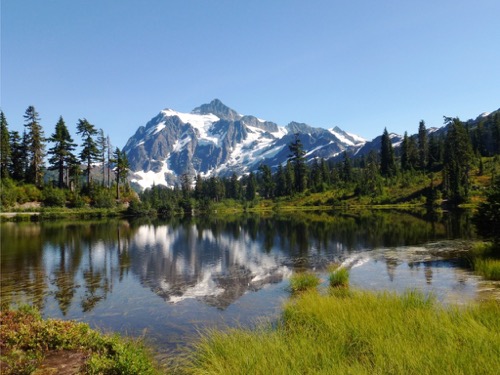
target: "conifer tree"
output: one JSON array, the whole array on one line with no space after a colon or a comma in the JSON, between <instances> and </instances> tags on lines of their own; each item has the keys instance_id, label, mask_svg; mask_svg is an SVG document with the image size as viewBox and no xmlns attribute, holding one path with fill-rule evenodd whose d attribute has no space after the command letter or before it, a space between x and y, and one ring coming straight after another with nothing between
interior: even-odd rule
<instances>
[{"instance_id":1,"label":"conifer tree","mask_svg":"<svg viewBox=\"0 0 500 375\"><path fill-rule=\"evenodd\" d=\"M4 179L5 178L9 177L9 169L11 158L10 138L9 134L8 125L6 118L3 112L4 111L0 111L0 170L0 178Z\"/></svg>"},{"instance_id":2,"label":"conifer tree","mask_svg":"<svg viewBox=\"0 0 500 375\"><path fill-rule=\"evenodd\" d=\"M104 133L103 129L99 129L98 134L97 140L98 152L98 160L101 164L102 168L102 185L105 186L106 182L106 164L107 146L107 139Z\"/></svg>"},{"instance_id":3,"label":"conifer tree","mask_svg":"<svg viewBox=\"0 0 500 375\"><path fill-rule=\"evenodd\" d=\"M382 176L387 177L392 177L396 175L396 167L395 162L394 151L389 134L385 127L382 137L381 141L380 162L380 166Z\"/></svg>"},{"instance_id":4,"label":"conifer tree","mask_svg":"<svg viewBox=\"0 0 500 375\"><path fill-rule=\"evenodd\" d=\"M289 156L289 160L293 163L294 169L294 173L295 191L300 193L305 191L306 185L306 179L307 169L304 156L305 154L302 143L300 139L300 134L296 132L294 142L289 144L289 149L291 153Z\"/></svg>"},{"instance_id":5,"label":"conifer tree","mask_svg":"<svg viewBox=\"0 0 500 375\"><path fill-rule=\"evenodd\" d=\"M252 201L254 200L256 196L257 184L255 176L252 171L250 172L247 178L247 182L245 192L245 197L247 201Z\"/></svg>"},{"instance_id":6,"label":"conifer tree","mask_svg":"<svg viewBox=\"0 0 500 375\"><path fill-rule=\"evenodd\" d=\"M128 174L129 168L129 163L126 154L122 152L119 148L116 148L111 161L115 166L114 170L116 179L116 199L119 200L120 198L119 190L120 182L125 182Z\"/></svg>"},{"instance_id":7,"label":"conifer tree","mask_svg":"<svg viewBox=\"0 0 500 375\"><path fill-rule=\"evenodd\" d=\"M73 152L76 146L72 139L64 121L61 115L55 127L55 131L48 140L49 142L53 142L54 146L48 150L48 154L52 155L49 159L49 170L58 170L58 188L64 188L65 171L69 169L70 164L74 162L75 158Z\"/></svg>"},{"instance_id":8,"label":"conifer tree","mask_svg":"<svg viewBox=\"0 0 500 375\"><path fill-rule=\"evenodd\" d=\"M24 116L25 120L26 136L26 144L29 164L26 176L27 181L35 184L36 186L41 187L43 183L43 159L45 155L44 135L42 127L40 124L40 120L39 115L33 106L29 106L26 111Z\"/></svg>"},{"instance_id":9,"label":"conifer tree","mask_svg":"<svg viewBox=\"0 0 500 375\"><path fill-rule=\"evenodd\" d=\"M343 178L345 182L351 182L353 179L352 166L351 161L347 152L348 151L344 151L343 154L343 159L342 172Z\"/></svg>"},{"instance_id":10,"label":"conifer tree","mask_svg":"<svg viewBox=\"0 0 500 375\"><path fill-rule=\"evenodd\" d=\"M264 198L268 199L273 197L274 193L275 184L274 183L271 168L267 165L263 164L259 167L260 175L260 195Z\"/></svg>"},{"instance_id":11,"label":"conifer tree","mask_svg":"<svg viewBox=\"0 0 500 375\"><path fill-rule=\"evenodd\" d=\"M426 170L428 163L428 158L429 148L428 141L427 132L424 120L421 120L419 124L418 135L418 146L419 162L419 166L421 170Z\"/></svg>"},{"instance_id":12,"label":"conifer tree","mask_svg":"<svg viewBox=\"0 0 500 375\"><path fill-rule=\"evenodd\" d=\"M82 162L86 164L87 186L90 186L91 177L91 173L92 163L97 159L99 155L99 151L96 142L94 138L97 133L95 126L91 124L85 119L79 119L77 125L77 133L81 136L83 141L82 145L82 149L79 155Z\"/></svg>"},{"instance_id":13,"label":"conifer tree","mask_svg":"<svg viewBox=\"0 0 500 375\"><path fill-rule=\"evenodd\" d=\"M12 131L10 134L10 145L11 155L9 169L10 176L17 181L24 181L28 162L27 155L26 145L24 141L26 138L26 133L24 132L22 139L18 131Z\"/></svg>"},{"instance_id":14,"label":"conifer tree","mask_svg":"<svg viewBox=\"0 0 500 375\"><path fill-rule=\"evenodd\" d=\"M444 188L447 196L453 204L459 204L465 202L469 195L469 184L470 186L469 176L473 161L474 156L469 137L465 128L458 118L445 118L445 122L449 126L445 142L443 166L443 176Z\"/></svg>"}]
</instances>

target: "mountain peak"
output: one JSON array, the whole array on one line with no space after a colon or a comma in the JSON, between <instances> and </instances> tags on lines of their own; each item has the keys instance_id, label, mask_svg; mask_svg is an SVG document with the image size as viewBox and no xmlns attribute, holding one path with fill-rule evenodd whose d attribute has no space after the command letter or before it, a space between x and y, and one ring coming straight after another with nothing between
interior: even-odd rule
<instances>
[{"instance_id":1,"label":"mountain peak","mask_svg":"<svg viewBox=\"0 0 500 375\"><path fill-rule=\"evenodd\" d=\"M224 104L217 98L211 101L210 103L202 105L193 109L191 113L196 114L204 115L209 114L213 114L222 119L232 121L239 120L242 116L238 113Z\"/></svg>"}]
</instances>

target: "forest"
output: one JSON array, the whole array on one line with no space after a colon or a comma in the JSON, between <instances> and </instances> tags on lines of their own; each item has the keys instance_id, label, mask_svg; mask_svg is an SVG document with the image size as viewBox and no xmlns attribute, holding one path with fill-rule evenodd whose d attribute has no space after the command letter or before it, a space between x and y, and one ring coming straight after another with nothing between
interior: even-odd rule
<instances>
[{"instance_id":1,"label":"forest","mask_svg":"<svg viewBox=\"0 0 500 375\"><path fill-rule=\"evenodd\" d=\"M424 205L431 207L477 204L486 199L486 192L500 173L500 117L497 111L476 121L462 121L458 118L444 117L444 131L429 131L422 119L415 135L409 136L406 131L399 147L393 146L389 132L384 128L379 148L359 157L346 152L331 160L317 159L307 163L300 135L295 133L294 141L289 144L289 157L286 165L279 165L276 170L264 164L255 172L243 175L201 177L185 174L181 176L179 185L173 188L154 186L139 193L135 192L128 180L129 167L126 154L117 147L113 149L109 136L85 119L79 119L76 127L80 142L76 144L61 115L50 136L46 137L37 110L30 105L24 113L24 132L10 131L4 112L0 113L1 128L0 169L2 184L1 204L3 210L18 207L26 202L37 201L44 207L89 208L127 208L128 215L154 214L167 215L209 211L214 208L233 206L245 209L281 205L323 206L403 204Z\"/></svg>"}]
</instances>

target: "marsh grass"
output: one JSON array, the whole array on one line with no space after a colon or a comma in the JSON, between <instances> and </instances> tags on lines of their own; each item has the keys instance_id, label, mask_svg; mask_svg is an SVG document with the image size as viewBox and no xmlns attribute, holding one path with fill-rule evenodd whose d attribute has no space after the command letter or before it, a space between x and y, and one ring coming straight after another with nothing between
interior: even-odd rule
<instances>
[{"instance_id":1,"label":"marsh grass","mask_svg":"<svg viewBox=\"0 0 500 375\"><path fill-rule=\"evenodd\" d=\"M309 291L300 294L286 304L279 324L275 327L264 326L257 330L234 329L225 332L213 331L202 338L189 360L182 369L182 373L201 374L421 374L497 374L500 367L500 305L496 302L465 307L443 307L432 299L412 290L402 295L353 291L349 293L323 295Z\"/></svg>"},{"instance_id":2,"label":"marsh grass","mask_svg":"<svg viewBox=\"0 0 500 375\"><path fill-rule=\"evenodd\" d=\"M489 243L478 243L474 246L470 252L470 258L474 271L478 274L489 280L500 280L500 259L498 259L498 250L493 243Z\"/></svg>"},{"instance_id":3,"label":"marsh grass","mask_svg":"<svg viewBox=\"0 0 500 375\"><path fill-rule=\"evenodd\" d=\"M303 292L307 290L312 290L316 288L320 284L320 280L318 276L311 272L303 272L299 273L294 273L290 279L290 289L293 294Z\"/></svg>"},{"instance_id":4,"label":"marsh grass","mask_svg":"<svg viewBox=\"0 0 500 375\"><path fill-rule=\"evenodd\" d=\"M348 270L344 268L337 268L337 269L329 273L329 282L330 286L334 288L338 288L342 287L345 288L349 286L349 275L350 275Z\"/></svg>"},{"instance_id":5,"label":"marsh grass","mask_svg":"<svg viewBox=\"0 0 500 375\"><path fill-rule=\"evenodd\" d=\"M27 374L37 370L45 357L49 352L61 350L75 350L86 354L88 359L83 370L87 374L158 374L159 372L154 363L150 352L140 341L125 339L116 335L108 336L91 329L87 324L53 319L44 320L38 311L28 306L24 306L17 310L12 310L3 307L0 316L0 374Z\"/></svg>"},{"instance_id":6,"label":"marsh grass","mask_svg":"<svg viewBox=\"0 0 500 375\"><path fill-rule=\"evenodd\" d=\"M487 258L483 259L474 259L474 268L475 272L489 280L500 280L500 260L496 259Z\"/></svg>"}]
</instances>

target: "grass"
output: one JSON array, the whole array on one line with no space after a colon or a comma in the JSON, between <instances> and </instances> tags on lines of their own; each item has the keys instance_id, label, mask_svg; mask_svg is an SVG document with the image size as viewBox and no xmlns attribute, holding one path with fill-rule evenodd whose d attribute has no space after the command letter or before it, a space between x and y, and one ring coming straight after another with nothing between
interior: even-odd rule
<instances>
[{"instance_id":1,"label":"grass","mask_svg":"<svg viewBox=\"0 0 500 375\"><path fill-rule=\"evenodd\" d=\"M328 296L313 292L303 292L285 305L281 321L276 327L264 326L257 330L234 329L225 332L213 331L204 336L187 362L183 366L182 373L197 374L409 374L497 374L500 367L500 305L497 301L465 307L444 307L428 297L412 291L400 296L395 294L352 291L348 293L336 293L334 289Z\"/></svg>"},{"instance_id":2,"label":"grass","mask_svg":"<svg viewBox=\"0 0 500 375\"><path fill-rule=\"evenodd\" d=\"M498 259L498 249L494 243L477 243L470 252L471 263L475 273L489 280L500 280L500 259Z\"/></svg>"},{"instance_id":3,"label":"grass","mask_svg":"<svg viewBox=\"0 0 500 375\"><path fill-rule=\"evenodd\" d=\"M474 260L474 271L478 274L489 280L500 280L500 260L488 258L484 259L479 258Z\"/></svg>"},{"instance_id":4,"label":"grass","mask_svg":"<svg viewBox=\"0 0 500 375\"><path fill-rule=\"evenodd\" d=\"M38 369L47 354L59 350L74 350L84 353L89 357L84 366L84 373L91 374L158 374L159 372L155 366L147 349L140 342L121 338L116 335L112 336L107 336L89 328L88 324L50 319L44 320L38 311L30 307L25 306L17 310L3 309L0 314L0 374L28 374Z\"/></svg>"},{"instance_id":5,"label":"grass","mask_svg":"<svg viewBox=\"0 0 500 375\"><path fill-rule=\"evenodd\" d=\"M349 272L347 269L343 268L338 268L338 269L331 271L329 277L329 282L330 286L335 288L344 287L344 288L349 286Z\"/></svg>"},{"instance_id":6,"label":"grass","mask_svg":"<svg viewBox=\"0 0 500 375\"><path fill-rule=\"evenodd\" d=\"M298 293L314 289L320 284L320 279L316 274L309 272L304 272L300 273L295 273L290 279L290 290L294 293Z\"/></svg>"}]
</instances>

